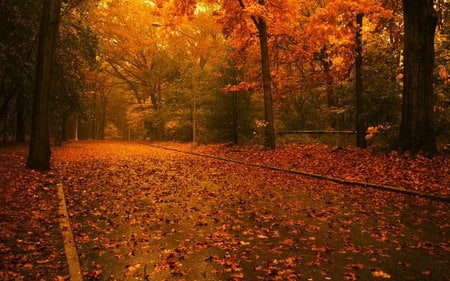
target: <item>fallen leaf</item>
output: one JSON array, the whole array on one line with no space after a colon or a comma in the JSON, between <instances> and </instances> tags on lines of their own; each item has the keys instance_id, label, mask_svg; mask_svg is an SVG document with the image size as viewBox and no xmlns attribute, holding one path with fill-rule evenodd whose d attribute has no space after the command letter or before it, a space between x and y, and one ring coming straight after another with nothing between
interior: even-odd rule
<instances>
[{"instance_id":1,"label":"fallen leaf","mask_svg":"<svg viewBox=\"0 0 450 281\"><path fill-rule=\"evenodd\" d=\"M377 270L373 272L372 271L372 275L375 277L379 277L388 279L391 278L391 275L386 273L381 270Z\"/></svg>"},{"instance_id":2,"label":"fallen leaf","mask_svg":"<svg viewBox=\"0 0 450 281\"><path fill-rule=\"evenodd\" d=\"M28 269L32 269L34 267L31 263L27 263L25 264L24 264L23 268Z\"/></svg>"}]
</instances>

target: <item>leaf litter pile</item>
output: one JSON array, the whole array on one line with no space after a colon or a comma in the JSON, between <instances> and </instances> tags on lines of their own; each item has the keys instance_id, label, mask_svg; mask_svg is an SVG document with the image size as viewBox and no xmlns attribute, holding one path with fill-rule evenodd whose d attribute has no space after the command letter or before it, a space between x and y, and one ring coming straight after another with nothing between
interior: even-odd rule
<instances>
[{"instance_id":1,"label":"leaf litter pile","mask_svg":"<svg viewBox=\"0 0 450 281\"><path fill-rule=\"evenodd\" d=\"M320 145L304 145L292 144L281 146L275 150L263 151L257 146L234 147L226 145L216 145L200 146L193 151L188 143L161 143L161 146L184 151L189 151L234 160L268 166L273 166L289 170L295 170L352 181L399 187L409 190L446 197L450 197L450 158L446 155L440 155L430 159L419 154L415 157L410 157L408 153L401 155L395 151L385 154L375 154L369 149L361 149L350 146L346 148Z\"/></svg>"},{"instance_id":2,"label":"leaf litter pile","mask_svg":"<svg viewBox=\"0 0 450 281\"><path fill-rule=\"evenodd\" d=\"M0 277L4 280L69 280L56 212L57 204L55 183L63 184L69 214L84 280L387 280L449 280L449 204L412 196L337 184L295 175L164 150L143 144L110 142L72 142L53 150L52 172L44 173L25 170L26 149L22 147L0 147L1 179ZM402 156L391 156L390 170L378 170L379 173L409 169L418 181L425 177L439 195L448 195L448 174L436 175L448 168L438 167L449 159L443 156L430 160L419 158L410 161L415 167L396 167L395 158L403 165ZM288 167L307 160L299 159L299 150L292 146L270 151L258 151L251 148L229 151L228 155L240 160L267 161L272 165ZM335 169L342 171L341 175L352 175L352 169L342 154L332 163L343 167L324 166L323 171ZM225 147L206 146L195 149L203 153L225 151ZM320 161L325 155L315 155L319 150L308 151L310 162ZM379 168L377 156L365 160L365 164ZM391 180L412 181L409 177L399 176ZM179 143L173 147L187 148ZM354 161L354 166L363 165Z\"/></svg>"}]
</instances>

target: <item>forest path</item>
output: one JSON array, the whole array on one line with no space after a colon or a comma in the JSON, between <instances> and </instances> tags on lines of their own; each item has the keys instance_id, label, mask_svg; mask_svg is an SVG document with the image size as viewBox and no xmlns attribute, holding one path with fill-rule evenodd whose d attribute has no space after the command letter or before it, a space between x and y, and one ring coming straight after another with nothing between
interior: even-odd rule
<instances>
[{"instance_id":1,"label":"forest path","mask_svg":"<svg viewBox=\"0 0 450 281\"><path fill-rule=\"evenodd\" d=\"M448 204L403 195L351 187L273 171L168 151L135 143L93 142L70 143L54 152L54 167L64 186L69 213L85 279L118 280L273 280L277 279L348 280L369 280L391 276L393 280L413 280L423 278L431 280L444 280L449 277L448 264Z\"/></svg>"}]
</instances>

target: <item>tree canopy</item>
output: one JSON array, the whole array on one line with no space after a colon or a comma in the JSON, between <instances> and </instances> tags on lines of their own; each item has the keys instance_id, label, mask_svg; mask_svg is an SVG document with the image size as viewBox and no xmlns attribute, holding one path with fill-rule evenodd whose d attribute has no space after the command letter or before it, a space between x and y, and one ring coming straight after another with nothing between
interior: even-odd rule
<instances>
[{"instance_id":1,"label":"tree canopy","mask_svg":"<svg viewBox=\"0 0 450 281\"><path fill-rule=\"evenodd\" d=\"M199 142L228 141L238 135L241 141L258 142L269 148L276 144L267 142L267 136L286 131L317 130L338 131L355 130L355 113L360 111L361 131L374 130L379 132L372 141L391 147L405 143L394 137L399 131L403 114L401 104L404 85L405 48L408 24L404 24L405 8L396 1L290 0L258 1L254 0L194 1L103 0L99 1L68 1L62 3L57 45L54 60L54 92L50 97L51 135L56 141L79 137L83 139L108 137L105 128L115 128L115 137L192 140L194 136ZM32 90L36 80L37 47L40 18L43 10L40 3L28 4L24 1L3 1L1 10L2 16L0 52L1 67L0 126L4 141L28 139L30 135ZM435 62L429 71L433 88L427 95L432 97L427 111L434 114L426 135L433 135L439 145L447 142L449 136L448 91L449 62L448 57L448 32L449 2L444 0L430 1L428 3L436 25L432 56ZM361 103L356 103L355 90L357 47L357 14L364 15L361 27L362 81ZM431 150L424 147L402 145L404 150ZM400 139L408 139L403 130Z\"/></svg>"}]
</instances>

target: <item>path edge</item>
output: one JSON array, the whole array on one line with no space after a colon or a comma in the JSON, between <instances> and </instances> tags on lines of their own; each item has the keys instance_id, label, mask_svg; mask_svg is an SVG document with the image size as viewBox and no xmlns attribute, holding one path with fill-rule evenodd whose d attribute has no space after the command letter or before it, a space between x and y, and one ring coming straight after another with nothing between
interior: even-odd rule
<instances>
[{"instance_id":1,"label":"path edge","mask_svg":"<svg viewBox=\"0 0 450 281\"><path fill-rule=\"evenodd\" d=\"M58 212L61 232L63 240L66 257L69 269L70 279L72 281L83 281L78 256L76 249L72 231L70 224L62 183L59 183L56 185L59 204Z\"/></svg>"},{"instance_id":2,"label":"path edge","mask_svg":"<svg viewBox=\"0 0 450 281\"><path fill-rule=\"evenodd\" d=\"M421 192L394 186L382 185L367 182L363 182L355 181L312 173L309 172L282 168L242 161L225 158L218 156L199 153L190 151L186 151L152 144L146 144L146 145L157 148L161 149L203 157L233 163L261 168L265 169L270 170L289 173L322 180L333 182L344 185L352 185L367 188L371 188L390 192L399 193L407 195L417 196L423 198L435 201L450 203L450 198L448 197Z\"/></svg>"}]
</instances>

